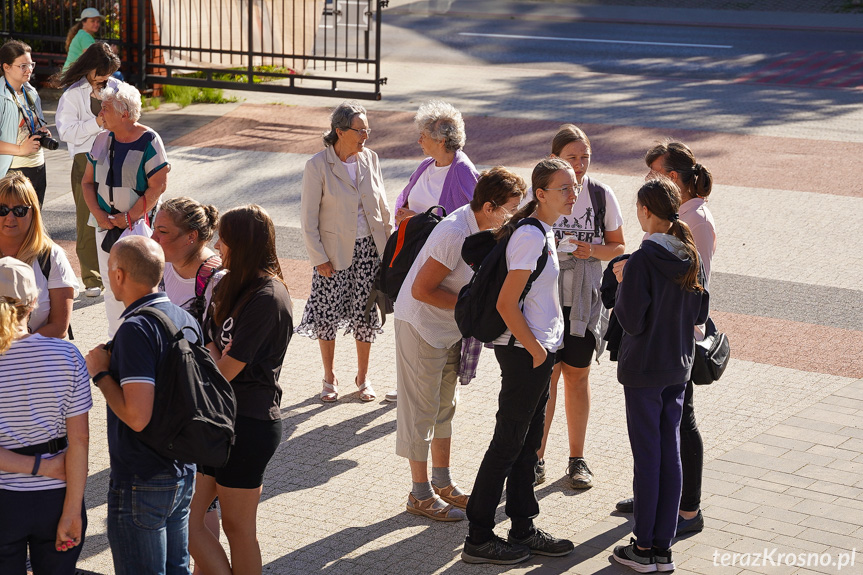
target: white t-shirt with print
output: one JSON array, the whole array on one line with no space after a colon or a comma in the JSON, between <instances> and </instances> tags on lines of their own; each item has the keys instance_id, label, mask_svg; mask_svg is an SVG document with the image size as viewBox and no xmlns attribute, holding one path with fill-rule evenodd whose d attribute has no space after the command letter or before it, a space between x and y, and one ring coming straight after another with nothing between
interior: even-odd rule
<instances>
[{"instance_id":1,"label":"white t-shirt with print","mask_svg":"<svg viewBox=\"0 0 863 575\"><path fill-rule=\"evenodd\" d=\"M543 235L535 226L525 225L515 230L507 245L506 256L508 270L535 270L542 250L548 250L549 256L543 269L528 292L523 303L522 312L533 334L542 346L551 352L556 352L563 342L564 330L563 317L559 299L558 278L560 267L557 253L552 247L554 243L554 235L551 227L541 221L542 226L547 232ZM494 341L494 345L508 345L512 333L508 330ZM516 341L515 346L524 347L520 342Z\"/></svg>"},{"instance_id":2,"label":"white t-shirt with print","mask_svg":"<svg viewBox=\"0 0 863 575\"><path fill-rule=\"evenodd\" d=\"M38 258L34 259L32 266L39 291L38 305L31 314L28 325L31 332L35 332L47 323L50 312L50 297L49 290L59 288L66 288L70 287L77 291L79 287L75 273L63 249L54 243L51 248L50 263L50 275L47 280L41 270ZM76 292L73 297L77 296Z\"/></svg>"},{"instance_id":3,"label":"white t-shirt with print","mask_svg":"<svg viewBox=\"0 0 863 575\"><path fill-rule=\"evenodd\" d=\"M438 349L447 349L462 338L454 317L454 311L450 309L443 309L415 299L411 292L414 281L419 271L429 258L433 258L451 271L443 280L439 287L447 291L457 294L472 278L473 272L461 256L462 247L466 237L479 231L475 215L468 204L459 208L435 226L413 264L403 283L394 306L394 317L411 324L429 345Z\"/></svg>"},{"instance_id":4,"label":"white t-shirt with print","mask_svg":"<svg viewBox=\"0 0 863 575\"><path fill-rule=\"evenodd\" d=\"M418 213L426 211L428 208L439 204L445 179L452 164L438 168L433 162L427 168L420 176L412 189L408 197L408 208L413 211Z\"/></svg>"}]
</instances>

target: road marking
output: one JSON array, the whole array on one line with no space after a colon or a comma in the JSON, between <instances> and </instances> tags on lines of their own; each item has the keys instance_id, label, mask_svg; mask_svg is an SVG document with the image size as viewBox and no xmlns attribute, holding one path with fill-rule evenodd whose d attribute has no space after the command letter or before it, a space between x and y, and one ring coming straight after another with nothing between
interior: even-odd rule
<instances>
[{"instance_id":1,"label":"road marking","mask_svg":"<svg viewBox=\"0 0 863 575\"><path fill-rule=\"evenodd\" d=\"M620 44L682 47L710 48L719 49L730 49L734 46L728 45L717 45L661 42L636 41L616 40L589 39L554 37L547 37L520 35L498 34L474 33L467 33L463 32L458 35L495 38L514 39L544 40L573 42L596 43Z\"/></svg>"}]
</instances>

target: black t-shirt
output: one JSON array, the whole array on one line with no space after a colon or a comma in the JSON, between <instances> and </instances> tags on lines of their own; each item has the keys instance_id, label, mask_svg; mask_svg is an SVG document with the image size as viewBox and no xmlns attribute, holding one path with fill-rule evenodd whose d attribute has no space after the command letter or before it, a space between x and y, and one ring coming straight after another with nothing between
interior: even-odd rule
<instances>
[{"instance_id":1,"label":"black t-shirt","mask_svg":"<svg viewBox=\"0 0 863 575\"><path fill-rule=\"evenodd\" d=\"M238 311L224 321L221 326L216 326L212 320L208 322L209 336L221 351L229 342L233 343L227 355L246 364L244 368L231 382L237 399L237 415L262 420L281 419L280 402L282 391L278 381L287 347L293 333L293 320L291 314L291 300L287 289L280 280L268 277L261 279L249 288L252 293Z\"/></svg>"}]
</instances>

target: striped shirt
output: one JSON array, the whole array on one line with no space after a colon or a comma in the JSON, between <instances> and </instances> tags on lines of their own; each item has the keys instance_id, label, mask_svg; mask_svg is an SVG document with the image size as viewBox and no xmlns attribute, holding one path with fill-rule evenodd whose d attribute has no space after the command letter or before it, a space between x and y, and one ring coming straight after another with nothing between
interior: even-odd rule
<instances>
[{"instance_id":1,"label":"striped shirt","mask_svg":"<svg viewBox=\"0 0 863 575\"><path fill-rule=\"evenodd\" d=\"M66 435L66 419L89 412L92 406L89 378L84 359L75 346L67 341L35 334L14 342L8 351L0 357L0 446L11 449L40 444ZM12 491L38 491L65 487L66 482L41 476L0 472L0 488Z\"/></svg>"}]
</instances>

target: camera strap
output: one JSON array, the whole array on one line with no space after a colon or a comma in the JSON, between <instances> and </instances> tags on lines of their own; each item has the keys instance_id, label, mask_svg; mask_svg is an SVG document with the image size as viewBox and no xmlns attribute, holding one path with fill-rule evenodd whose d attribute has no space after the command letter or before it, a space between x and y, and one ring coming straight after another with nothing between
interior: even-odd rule
<instances>
[{"instance_id":1,"label":"camera strap","mask_svg":"<svg viewBox=\"0 0 863 575\"><path fill-rule=\"evenodd\" d=\"M115 140L114 135L112 132L109 136L110 140L109 151L109 159L107 175L107 182L109 190L109 204L113 213L115 209L114 204L113 182L114 180L114 160Z\"/></svg>"},{"instance_id":2,"label":"camera strap","mask_svg":"<svg viewBox=\"0 0 863 575\"><path fill-rule=\"evenodd\" d=\"M26 110L21 104L14 89L11 86L5 78L4 78L7 88L12 93L13 98L23 117L26 121L31 135L35 134L37 127L37 120L40 124L41 122L35 109L35 104L31 100L22 84L22 90L27 108Z\"/></svg>"}]
</instances>

